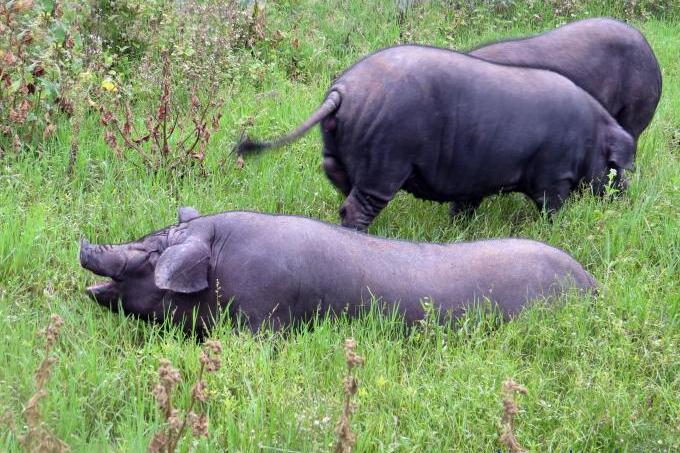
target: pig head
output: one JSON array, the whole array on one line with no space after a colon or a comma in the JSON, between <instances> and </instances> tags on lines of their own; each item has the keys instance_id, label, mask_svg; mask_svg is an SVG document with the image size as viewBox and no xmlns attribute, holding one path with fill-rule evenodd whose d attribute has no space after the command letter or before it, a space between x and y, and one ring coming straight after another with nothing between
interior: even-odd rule
<instances>
[{"instance_id":1,"label":"pig head","mask_svg":"<svg viewBox=\"0 0 680 453\"><path fill-rule=\"evenodd\" d=\"M209 273L210 251L209 244L195 238L187 238L183 229L167 227L133 242L114 245L92 245L86 240L81 240L80 261L82 267L109 280L90 286L86 289L86 293L98 303L114 311L121 308L125 314L131 314L145 320L161 322L169 316L172 322L184 325L185 330L201 333L207 328L208 321L217 315L217 304L215 295L209 289ZM180 223L186 222L200 215L192 208L180 208L178 218Z\"/></svg>"}]
</instances>

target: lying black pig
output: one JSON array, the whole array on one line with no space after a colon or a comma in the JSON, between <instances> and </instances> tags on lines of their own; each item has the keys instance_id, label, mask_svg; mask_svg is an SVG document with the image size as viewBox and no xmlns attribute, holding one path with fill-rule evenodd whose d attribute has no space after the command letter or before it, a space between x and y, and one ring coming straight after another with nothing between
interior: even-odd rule
<instances>
[{"instance_id":1,"label":"lying black pig","mask_svg":"<svg viewBox=\"0 0 680 453\"><path fill-rule=\"evenodd\" d=\"M594 291L595 281L582 266L565 252L536 241L520 239L505 239L447 244L417 243L379 238L302 217L242 212L229 212L201 217L193 208L181 208L178 225L165 228L134 242L117 245L92 245L85 241L81 243L80 262L84 268L112 280L89 287L86 292L99 303L114 310L120 305L126 314L133 314L148 320L161 321L167 316L189 331L192 325L192 310L196 310L198 332L210 329L220 309L228 308L232 317L242 316L254 332L264 325L277 329L298 321L308 320L316 314L347 312L349 316L355 316L370 303L372 295L379 298L382 310L396 309L409 324L424 317L423 299L427 298L443 317L455 318L477 301L491 301L506 318L515 315L533 299L562 295L571 287L586 292Z\"/></svg>"},{"instance_id":2,"label":"lying black pig","mask_svg":"<svg viewBox=\"0 0 680 453\"><path fill-rule=\"evenodd\" d=\"M332 183L348 197L339 209L343 226L364 230L401 188L420 198L455 203L462 210L473 210L484 197L501 192L522 192L551 214L558 209L582 181L591 184L597 193L604 194L609 171L632 168L635 152L635 141L592 96L562 75L546 70L497 64L449 50L422 46L407 45L384 49L368 56L351 67L333 83L323 103L311 117L289 135L273 142L243 141L236 149L241 154L282 145L300 137L316 123L321 123L325 172Z\"/></svg>"}]
</instances>

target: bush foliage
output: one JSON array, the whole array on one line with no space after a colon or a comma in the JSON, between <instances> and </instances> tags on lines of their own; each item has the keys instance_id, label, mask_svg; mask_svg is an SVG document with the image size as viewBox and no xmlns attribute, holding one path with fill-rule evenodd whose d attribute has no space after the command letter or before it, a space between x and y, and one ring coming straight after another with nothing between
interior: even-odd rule
<instances>
[{"instance_id":1,"label":"bush foliage","mask_svg":"<svg viewBox=\"0 0 680 453\"><path fill-rule=\"evenodd\" d=\"M18 0L0 2L0 93L0 155L9 149L20 150L25 146L35 146L52 135L60 112L69 116L74 113L74 104L81 101L74 97L74 86L82 69L83 46L78 17L82 8L77 3L63 2L56 0Z\"/></svg>"},{"instance_id":2,"label":"bush foliage","mask_svg":"<svg viewBox=\"0 0 680 453\"><path fill-rule=\"evenodd\" d=\"M182 95L187 112L192 94L213 93L216 85L221 89L241 82L261 83L272 67L284 67L292 81L308 82L320 71L320 54L313 37L300 36L293 9L286 18L287 4L260 0L181 0L91 0L87 1L57 0L13 0L0 3L0 107L0 154L8 150L39 149L61 124L73 125L63 119L81 110L87 111L108 100L107 91L124 91L134 107L136 101L156 98L163 79L163 54L169 57L172 68L172 91ZM397 24L401 41L422 40L428 36L416 30L416 24L428 12L437 11L445 17L452 30L484 23L501 29L524 24L558 21L566 22L600 10L614 16L637 20L672 16L678 13L680 6L674 0L633 0L598 2L591 0L563 0L407 1L397 0L374 6L379 18ZM278 19L266 24L265 7L277 10ZM343 1L328 3L328 11L343 11ZM338 17L340 28L355 12L344 10L345 17ZM351 45L351 28L347 33L346 43ZM336 72L343 68L335 65Z\"/></svg>"}]
</instances>

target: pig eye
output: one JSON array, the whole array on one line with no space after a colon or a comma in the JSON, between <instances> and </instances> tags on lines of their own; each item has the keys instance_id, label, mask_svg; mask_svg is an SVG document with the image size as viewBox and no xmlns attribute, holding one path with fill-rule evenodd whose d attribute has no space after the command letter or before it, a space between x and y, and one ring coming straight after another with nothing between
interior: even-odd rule
<instances>
[{"instance_id":1,"label":"pig eye","mask_svg":"<svg viewBox=\"0 0 680 453\"><path fill-rule=\"evenodd\" d=\"M151 253L144 251L136 250L132 253L128 254L126 263L125 272L128 273L133 273L138 272L144 269L149 261Z\"/></svg>"},{"instance_id":2,"label":"pig eye","mask_svg":"<svg viewBox=\"0 0 680 453\"><path fill-rule=\"evenodd\" d=\"M148 253L147 261L155 268L156 264L161 253L155 250Z\"/></svg>"}]
</instances>

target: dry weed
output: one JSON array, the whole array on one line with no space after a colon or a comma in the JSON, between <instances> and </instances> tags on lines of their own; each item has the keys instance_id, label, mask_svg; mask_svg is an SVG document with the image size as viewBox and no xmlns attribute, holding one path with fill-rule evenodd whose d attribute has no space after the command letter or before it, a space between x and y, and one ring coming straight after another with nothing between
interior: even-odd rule
<instances>
[{"instance_id":1,"label":"dry weed","mask_svg":"<svg viewBox=\"0 0 680 453\"><path fill-rule=\"evenodd\" d=\"M120 143L127 149L136 151L144 160L148 168L156 171L163 165L170 170L175 170L181 165L191 161L202 163L206 156L207 146L213 133L219 129L223 100L206 95L207 100L200 100L195 87L191 94L188 108L181 108L173 98L173 87L171 81L171 61L166 51L163 55L163 67L159 104L140 119L135 117L128 98L122 93L115 94L111 107L100 105L100 119L105 128L105 141L118 157L122 155ZM214 84L211 88L212 93L216 92L218 87Z\"/></svg>"},{"instance_id":2,"label":"dry weed","mask_svg":"<svg viewBox=\"0 0 680 453\"><path fill-rule=\"evenodd\" d=\"M265 37L265 0L253 0L248 8L248 17L247 22L249 22L246 38L247 43L250 47L254 46L256 42L263 40Z\"/></svg>"},{"instance_id":3,"label":"dry weed","mask_svg":"<svg viewBox=\"0 0 680 453\"><path fill-rule=\"evenodd\" d=\"M514 420L519 411L515 398L515 393L520 393L526 395L528 392L526 388L516 383L511 379L507 379L503 384L502 388L503 402L502 431L498 441L512 453L518 453L526 451L519 443L514 433Z\"/></svg>"},{"instance_id":4,"label":"dry weed","mask_svg":"<svg viewBox=\"0 0 680 453\"><path fill-rule=\"evenodd\" d=\"M181 381L179 371L173 367L169 360L162 359L158 370L159 382L154 388L153 393L165 420L165 428L154 435L148 447L148 453L168 453L176 451L178 443L182 438L187 427L191 428L192 434L196 437L208 437L208 421L207 414L194 412L195 405L207 403L209 397L206 391L206 384L203 378L204 372L212 373L220 369L222 348L221 342L213 340L206 340L200 359L201 364L196 382L192 388L190 404L183 416L179 409L172 406L172 395L175 388Z\"/></svg>"},{"instance_id":5,"label":"dry weed","mask_svg":"<svg viewBox=\"0 0 680 453\"><path fill-rule=\"evenodd\" d=\"M50 354L58 339L63 322L59 315L52 315L47 328L39 332L38 337L44 337L45 341L44 356L42 361L35 373L36 390L27 403L22 413L27 427L27 431L18 437L25 451L32 452L65 452L70 451L68 445L51 432L42 420L39 402L49 394L45 389L45 384L49 378L53 366L58 359Z\"/></svg>"},{"instance_id":6,"label":"dry weed","mask_svg":"<svg viewBox=\"0 0 680 453\"><path fill-rule=\"evenodd\" d=\"M349 453L353 452L356 441L356 437L351 429L350 418L355 408L351 398L357 393L358 387L358 382L353 372L353 368L364 365L364 358L356 354L356 341L352 338L345 339L345 350L347 369L347 374L344 380L344 403L342 415L336 427L336 434L337 438L334 448L334 453Z\"/></svg>"}]
</instances>

